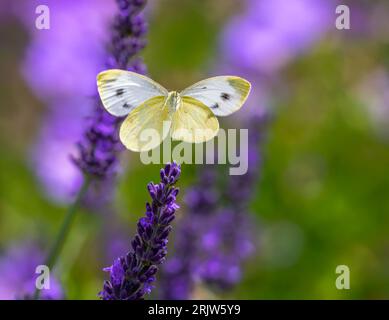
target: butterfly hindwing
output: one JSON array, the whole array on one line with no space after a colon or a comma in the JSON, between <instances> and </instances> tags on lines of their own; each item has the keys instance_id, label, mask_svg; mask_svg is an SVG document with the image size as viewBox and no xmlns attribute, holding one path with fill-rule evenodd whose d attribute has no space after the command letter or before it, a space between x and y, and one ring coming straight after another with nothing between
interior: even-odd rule
<instances>
[{"instance_id":1,"label":"butterfly hindwing","mask_svg":"<svg viewBox=\"0 0 389 320\"><path fill-rule=\"evenodd\" d=\"M148 151L158 146L167 136L169 132L171 123L171 111L167 108L163 108L166 98L164 97L155 97L148 100L136 108L132 110L122 124L120 130L120 139L127 149L137 152Z\"/></svg>"},{"instance_id":2,"label":"butterfly hindwing","mask_svg":"<svg viewBox=\"0 0 389 320\"><path fill-rule=\"evenodd\" d=\"M134 109L146 101L157 96L164 97L168 94L167 90L157 83L147 77L133 72L116 69L110 69L102 72L98 74L97 79L98 91L103 104L106 110L114 116L123 116L129 114Z\"/></svg>"},{"instance_id":3,"label":"butterfly hindwing","mask_svg":"<svg viewBox=\"0 0 389 320\"><path fill-rule=\"evenodd\" d=\"M219 124L217 119L210 109L205 106L202 102L190 97L182 97L181 103L177 110L173 115L172 120L171 135L173 140L181 140L190 143L199 143L207 141L217 135L219 128Z\"/></svg>"},{"instance_id":4,"label":"butterfly hindwing","mask_svg":"<svg viewBox=\"0 0 389 320\"><path fill-rule=\"evenodd\" d=\"M226 116L231 114L240 109L247 98L251 88L250 82L242 78L234 76L217 76L199 82L187 88L180 93L183 97L185 96L193 98L201 102L212 110L213 113L218 116Z\"/></svg>"}]
</instances>

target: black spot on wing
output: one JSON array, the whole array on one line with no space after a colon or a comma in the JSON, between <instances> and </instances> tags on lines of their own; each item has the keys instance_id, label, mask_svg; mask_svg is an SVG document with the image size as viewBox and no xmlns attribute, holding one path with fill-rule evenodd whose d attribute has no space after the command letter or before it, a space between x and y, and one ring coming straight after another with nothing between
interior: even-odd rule
<instances>
[{"instance_id":1,"label":"black spot on wing","mask_svg":"<svg viewBox=\"0 0 389 320\"><path fill-rule=\"evenodd\" d=\"M200 89L207 89L207 87L205 86Z\"/></svg>"},{"instance_id":2,"label":"black spot on wing","mask_svg":"<svg viewBox=\"0 0 389 320\"><path fill-rule=\"evenodd\" d=\"M125 109L127 109L131 108L131 105L126 102L127 103L125 103L121 106Z\"/></svg>"},{"instance_id":3,"label":"black spot on wing","mask_svg":"<svg viewBox=\"0 0 389 320\"><path fill-rule=\"evenodd\" d=\"M210 109L214 109L219 108L219 104L217 103L216 103L210 107L212 108Z\"/></svg>"},{"instance_id":4,"label":"black spot on wing","mask_svg":"<svg viewBox=\"0 0 389 320\"><path fill-rule=\"evenodd\" d=\"M120 96L123 95L124 91L124 89L122 88L120 88L116 90L116 96Z\"/></svg>"},{"instance_id":5,"label":"black spot on wing","mask_svg":"<svg viewBox=\"0 0 389 320\"><path fill-rule=\"evenodd\" d=\"M223 101L227 101L231 99L231 98L230 94L222 92L220 97L221 97Z\"/></svg>"}]
</instances>

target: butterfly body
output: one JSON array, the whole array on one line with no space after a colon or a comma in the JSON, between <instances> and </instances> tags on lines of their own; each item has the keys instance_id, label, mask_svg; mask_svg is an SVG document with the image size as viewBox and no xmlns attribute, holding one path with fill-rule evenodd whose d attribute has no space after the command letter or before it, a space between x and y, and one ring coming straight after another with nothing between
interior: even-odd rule
<instances>
[{"instance_id":1,"label":"butterfly body","mask_svg":"<svg viewBox=\"0 0 389 320\"><path fill-rule=\"evenodd\" d=\"M147 151L156 147L170 134L173 140L180 140L191 143L199 143L207 141L216 136L219 129L219 124L216 116L226 116L240 109L246 100L251 88L249 82L236 76L222 76L206 79L191 86L180 92L174 91L169 92L163 87L147 77L128 71L114 69L101 72L97 77L98 90L105 109L114 116L127 116L120 129L120 139L127 148L133 151Z\"/></svg>"},{"instance_id":2,"label":"butterfly body","mask_svg":"<svg viewBox=\"0 0 389 320\"><path fill-rule=\"evenodd\" d=\"M164 105L165 108L165 106L170 109L173 113L174 112L178 110L180 106L182 101L181 100L180 94L176 91L170 91L167 96L166 101Z\"/></svg>"}]
</instances>

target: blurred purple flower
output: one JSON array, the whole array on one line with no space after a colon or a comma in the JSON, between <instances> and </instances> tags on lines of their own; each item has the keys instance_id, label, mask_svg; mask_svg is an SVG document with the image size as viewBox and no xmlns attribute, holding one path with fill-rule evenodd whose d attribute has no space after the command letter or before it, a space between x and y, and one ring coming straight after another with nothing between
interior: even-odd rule
<instances>
[{"instance_id":1,"label":"blurred purple flower","mask_svg":"<svg viewBox=\"0 0 389 320\"><path fill-rule=\"evenodd\" d=\"M35 272L37 266L43 263L44 260L42 252L33 245L23 245L9 248L4 254L0 255L0 300L4 300L21 299L32 296L35 290L35 281L38 275ZM58 281L51 275L50 278L50 289L43 289L41 292L41 299L63 299L64 297L62 289Z\"/></svg>"},{"instance_id":2,"label":"blurred purple flower","mask_svg":"<svg viewBox=\"0 0 389 320\"><path fill-rule=\"evenodd\" d=\"M62 101L57 104L57 109L50 112L43 118L42 125L36 142L32 151L33 167L36 175L41 182L47 194L56 201L61 203L65 203L71 200L73 196L78 190L82 182L82 175L76 166L69 159L70 155L75 155L77 151L76 142L81 133L82 123L82 118L72 109L67 109L68 105L80 104L79 100L74 99L70 101Z\"/></svg>"},{"instance_id":3,"label":"blurred purple flower","mask_svg":"<svg viewBox=\"0 0 389 320\"><path fill-rule=\"evenodd\" d=\"M205 256L196 267L195 272L201 280L210 285L214 285L222 289L227 289L237 284L242 279L242 263L253 253L254 247L252 240L252 233L250 235L249 220L247 212L237 212L232 209L224 209L208 217L204 222L205 229L200 237L200 245L202 249L201 255Z\"/></svg>"},{"instance_id":4,"label":"blurred purple flower","mask_svg":"<svg viewBox=\"0 0 389 320\"><path fill-rule=\"evenodd\" d=\"M248 170L245 175L237 176L227 176L225 183L226 187L224 191L219 189L220 178L227 174L219 174L209 166L202 170L197 183L186 194L185 201L187 205L186 215L181 219L178 225L174 256L164 265L161 281L161 289L160 298L165 299L190 299L196 283L205 283L217 289L228 289L237 284L242 278L242 268L244 263L254 251L254 234L248 206L255 191L255 184L258 178L260 166L260 152L261 130L257 127L262 121L252 117L249 127L250 136L249 141Z\"/></svg>"},{"instance_id":5,"label":"blurred purple flower","mask_svg":"<svg viewBox=\"0 0 389 320\"><path fill-rule=\"evenodd\" d=\"M246 69L264 73L272 73L277 71L303 50L309 46L331 26L331 18L333 14L333 8L330 1L322 0L248 0L246 12L232 20L226 27L222 40L222 50L228 62Z\"/></svg>"},{"instance_id":6,"label":"blurred purple flower","mask_svg":"<svg viewBox=\"0 0 389 320\"><path fill-rule=\"evenodd\" d=\"M70 202L81 184L81 175L69 156L75 153L76 149L75 145L80 136L84 118L93 110L94 102L92 98L96 93L96 74L103 69L106 56L104 45L108 36L108 24L113 14L114 2L103 0L81 0L76 2L61 0L50 0L43 2L50 8L50 30L38 30L35 26L36 13L35 8L42 3L37 0L30 1L12 1L9 6L31 34L31 40L26 52L21 71L32 90L49 109L32 152L34 169L46 192L53 200L61 202Z\"/></svg>"},{"instance_id":7,"label":"blurred purple flower","mask_svg":"<svg viewBox=\"0 0 389 320\"><path fill-rule=\"evenodd\" d=\"M32 40L26 52L26 56L21 70L27 81L36 94L45 102L51 102L52 107L56 107L55 102L63 97L76 96L93 96L96 92L96 74L104 69L105 45L109 35L107 27L113 16L114 2L105 0L82 0L78 1L54 0L44 1L50 10L50 30L38 30L35 26L36 13L35 8L42 3L38 0L33 0L19 5L19 16L26 25L27 30L31 32ZM68 107L76 109L81 107L76 105Z\"/></svg>"},{"instance_id":8,"label":"blurred purple flower","mask_svg":"<svg viewBox=\"0 0 389 320\"><path fill-rule=\"evenodd\" d=\"M218 289L229 289L238 283L242 277L242 265L253 252L254 248L250 226L251 222L246 212L240 213L227 209L221 210L204 214L197 212L187 212L178 226L173 257L168 260L163 268L163 273L161 278L160 295L161 299L190 299L196 283L204 283Z\"/></svg>"},{"instance_id":9,"label":"blurred purple flower","mask_svg":"<svg viewBox=\"0 0 389 320\"><path fill-rule=\"evenodd\" d=\"M151 204L147 203L145 216L139 220L137 227L137 233L131 242L132 246L132 250L124 256L117 258L111 267L103 269L110 273L110 281L105 281L103 289L99 294L103 300L138 300L143 298L145 294L149 294L152 289L152 284L155 280L155 275L158 271L158 267L165 259L167 252L168 237L172 228L171 223L175 217L175 212L179 207L176 203L176 197L178 193L178 188L173 187L179 178L181 171L180 166L175 163L169 163L160 171L161 181L159 184L149 183L147 187L152 200Z\"/></svg>"},{"instance_id":10,"label":"blurred purple flower","mask_svg":"<svg viewBox=\"0 0 389 320\"><path fill-rule=\"evenodd\" d=\"M294 43L295 48L300 49L312 44L315 40L331 27L331 23L335 9L333 5L335 3L331 0L249 0L247 8L249 9L248 13L248 17L261 24L273 28L283 35L284 41L290 44Z\"/></svg>"}]
</instances>

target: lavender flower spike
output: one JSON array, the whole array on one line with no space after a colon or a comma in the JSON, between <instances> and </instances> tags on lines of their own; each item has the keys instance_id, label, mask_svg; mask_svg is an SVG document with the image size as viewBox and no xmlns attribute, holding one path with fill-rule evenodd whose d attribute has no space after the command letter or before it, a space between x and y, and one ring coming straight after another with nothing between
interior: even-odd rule
<instances>
[{"instance_id":1,"label":"lavender flower spike","mask_svg":"<svg viewBox=\"0 0 389 320\"><path fill-rule=\"evenodd\" d=\"M118 164L117 155L122 148L118 138L117 129L121 122L121 119L113 117L104 111L98 97L96 97L96 110L84 135L83 139L78 143L79 155L73 159L75 163L85 174L102 179L113 176L117 170ZM141 11L146 4L146 0L117 0L119 11L115 18L112 28L112 33L111 40L108 46L108 56L106 64L106 68L111 69L111 68L124 69L143 74L146 72L146 68L142 61L138 56L139 52L145 47L146 41L144 37L147 31L147 26Z\"/></svg>"},{"instance_id":2,"label":"lavender flower spike","mask_svg":"<svg viewBox=\"0 0 389 320\"><path fill-rule=\"evenodd\" d=\"M131 243L133 248L127 254L116 259L111 267L105 268L104 271L110 272L110 281L105 281L103 289L99 294L102 299L107 300L138 300L143 299L144 295L150 293L153 287L152 284L155 280L155 275L158 271L158 267L165 259L167 251L168 236L172 228L171 223L175 217L175 212L179 207L176 203L176 197L179 190L174 185L180 176L181 170L179 165L174 162L172 164L168 163L160 172L161 182L157 184L149 183L147 187L152 200L151 204L147 203L145 216L139 220L137 227L137 233Z\"/></svg>"}]
</instances>

